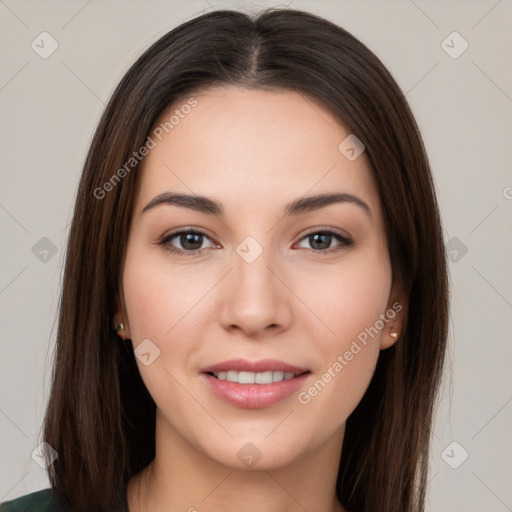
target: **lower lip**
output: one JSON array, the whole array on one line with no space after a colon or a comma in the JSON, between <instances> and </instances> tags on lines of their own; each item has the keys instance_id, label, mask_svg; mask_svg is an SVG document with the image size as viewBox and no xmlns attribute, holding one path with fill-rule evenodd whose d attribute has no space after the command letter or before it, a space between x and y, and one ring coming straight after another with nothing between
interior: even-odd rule
<instances>
[{"instance_id":1,"label":"lower lip","mask_svg":"<svg viewBox=\"0 0 512 512\"><path fill-rule=\"evenodd\" d=\"M224 380L220 380L208 374L203 373L202 375L214 393L223 400L236 407L250 409L257 409L271 406L287 398L291 395L299 391L310 374L306 373L290 379L268 384L241 384Z\"/></svg>"}]
</instances>

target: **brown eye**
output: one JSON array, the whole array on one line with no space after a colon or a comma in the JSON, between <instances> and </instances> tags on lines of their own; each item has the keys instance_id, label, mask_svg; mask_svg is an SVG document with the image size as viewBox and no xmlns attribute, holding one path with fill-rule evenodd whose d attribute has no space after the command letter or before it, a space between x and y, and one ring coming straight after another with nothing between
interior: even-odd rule
<instances>
[{"instance_id":1,"label":"brown eye","mask_svg":"<svg viewBox=\"0 0 512 512\"><path fill-rule=\"evenodd\" d=\"M206 234L199 231L189 230L181 230L164 237L159 243L158 245L162 246L167 250L172 253L187 255L193 255L199 253L208 248L214 245ZM203 247L203 243L207 240L210 240L210 246Z\"/></svg>"},{"instance_id":2,"label":"brown eye","mask_svg":"<svg viewBox=\"0 0 512 512\"><path fill-rule=\"evenodd\" d=\"M310 233L303 238L301 242L305 240L310 246L311 250L317 253L334 252L352 244L352 240L338 233L331 231L322 231L324 230ZM332 245L333 241L338 241L338 244Z\"/></svg>"},{"instance_id":3,"label":"brown eye","mask_svg":"<svg viewBox=\"0 0 512 512\"><path fill-rule=\"evenodd\" d=\"M196 250L201 248L203 241L203 235L199 233L187 233L179 235L179 241L183 248L187 250Z\"/></svg>"}]
</instances>

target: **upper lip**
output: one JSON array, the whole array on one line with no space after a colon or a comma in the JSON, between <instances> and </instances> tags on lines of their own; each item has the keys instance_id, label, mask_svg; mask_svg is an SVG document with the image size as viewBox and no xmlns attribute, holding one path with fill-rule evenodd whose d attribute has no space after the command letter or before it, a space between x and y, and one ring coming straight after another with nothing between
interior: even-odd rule
<instances>
[{"instance_id":1,"label":"upper lip","mask_svg":"<svg viewBox=\"0 0 512 512\"><path fill-rule=\"evenodd\" d=\"M264 359L256 361L252 361L241 359L233 359L202 368L199 372L206 373L217 373L223 371L244 371L256 373L260 373L268 371L277 371L290 372L297 375L308 371L306 368L302 368L285 362L273 359Z\"/></svg>"}]
</instances>

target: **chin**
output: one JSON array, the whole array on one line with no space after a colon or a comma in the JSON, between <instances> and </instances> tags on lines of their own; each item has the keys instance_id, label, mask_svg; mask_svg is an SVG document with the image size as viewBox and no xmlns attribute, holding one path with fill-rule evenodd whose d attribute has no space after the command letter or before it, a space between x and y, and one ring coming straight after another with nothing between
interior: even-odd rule
<instances>
[{"instance_id":1,"label":"chin","mask_svg":"<svg viewBox=\"0 0 512 512\"><path fill-rule=\"evenodd\" d=\"M273 471L293 464L307 449L305 439L303 445L296 439L288 438L285 444L281 438L272 440L272 435L267 438L268 432L259 436L247 436L231 439L221 444L212 439L213 445L203 447L204 452L207 457L221 465L236 470L265 471Z\"/></svg>"}]
</instances>

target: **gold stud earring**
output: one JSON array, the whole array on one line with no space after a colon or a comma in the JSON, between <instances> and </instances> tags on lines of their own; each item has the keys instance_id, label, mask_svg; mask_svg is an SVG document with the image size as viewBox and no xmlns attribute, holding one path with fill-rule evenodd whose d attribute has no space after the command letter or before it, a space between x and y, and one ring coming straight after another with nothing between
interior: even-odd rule
<instances>
[{"instance_id":1,"label":"gold stud earring","mask_svg":"<svg viewBox=\"0 0 512 512\"><path fill-rule=\"evenodd\" d=\"M124 340L126 340L126 336L123 333L124 328L124 324L121 322L119 325L115 324L115 330L120 338Z\"/></svg>"}]
</instances>

